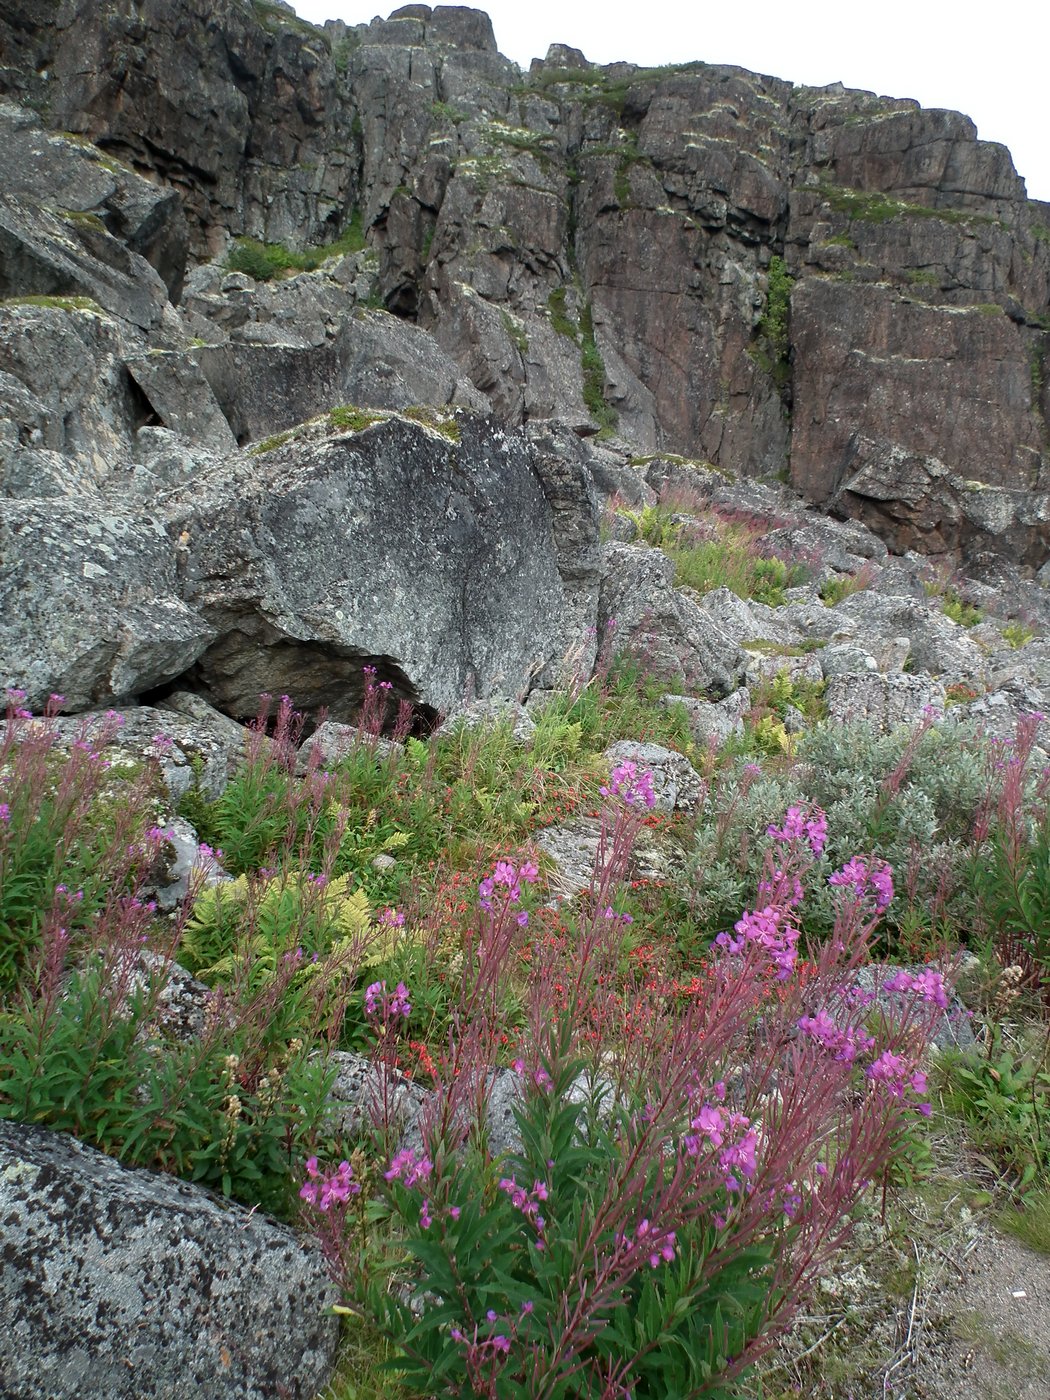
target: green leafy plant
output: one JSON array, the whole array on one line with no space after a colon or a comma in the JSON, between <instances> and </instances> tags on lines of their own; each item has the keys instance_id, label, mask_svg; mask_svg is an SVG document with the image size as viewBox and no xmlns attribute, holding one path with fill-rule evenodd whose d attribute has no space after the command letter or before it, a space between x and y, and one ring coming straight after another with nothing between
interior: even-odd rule
<instances>
[{"instance_id":1,"label":"green leafy plant","mask_svg":"<svg viewBox=\"0 0 1050 1400\"><path fill-rule=\"evenodd\" d=\"M83 967L71 969L60 997L54 977L0 1020L0 1116L68 1132L131 1164L166 1170L277 1214L287 1215L294 1200L299 1162L318 1142L327 1142L327 1091L331 1076L323 1059L312 1060L303 1045L258 1038L258 1014L254 1026L242 1021L235 998L204 1038L180 1044L161 1039L156 1031L166 972L156 963L134 976L131 949L106 951Z\"/></svg>"},{"instance_id":2,"label":"green leafy plant","mask_svg":"<svg viewBox=\"0 0 1050 1400\"><path fill-rule=\"evenodd\" d=\"M1003 639L1011 649L1020 649L1027 645L1035 636L1035 631L1019 620L1012 620L1003 627L1002 631Z\"/></svg>"},{"instance_id":3,"label":"green leafy plant","mask_svg":"<svg viewBox=\"0 0 1050 1400\"><path fill-rule=\"evenodd\" d=\"M4 776L4 800L0 805L0 997L12 990L39 949L41 934L48 920L61 915L67 934L74 943L87 936L101 911L125 894L160 858L165 835L156 825L152 777L141 762L106 757L117 730L117 719L86 725L63 739L56 724L56 705L50 705L46 717L36 720L20 706L19 692L8 703L7 723L0 745L0 771Z\"/></svg>"},{"instance_id":4,"label":"green leafy plant","mask_svg":"<svg viewBox=\"0 0 1050 1400\"><path fill-rule=\"evenodd\" d=\"M983 620L983 613L980 608L963 600L954 590L946 589L942 597L942 610L946 616L958 624L967 628L975 626Z\"/></svg>"},{"instance_id":5,"label":"green leafy plant","mask_svg":"<svg viewBox=\"0 0 1050 1400\"><path fill-rule=\"evenodd\" d=\"M698 1218L655 1230L632 1249L622 1232L628 1212L609 1211L610 1174L634 1195L631 1214L650 1209L656 1218L668 1170L652 1161L644 1186L626 1176L625 1147L637 1134L629 1119L574 1100L568 1093L584 1065L568 1058L543 1068L551 1081L547 1093L531 1095L516 1115L523 1140L522 1151L495 1165L476 1155L447 1160L430 1199L403 1183L411 1168L391 1180L391 1204L407 1231L404 1243L422 1267L426 1297L443 1300L417 1313L384 1289L371 1302L405 1352L398 1369L423 1390L440 1384L457 1393L483 1393L525 1399L541 1377L544 1395L600 1395L603 1376L629 1374L632 1393L640 1397L676 1394L732 1395L721 1378L760 1332L775 1290L774 1243L768 1239L728 1251L720 1230ZM587 1328L564 1314L564 1299L586 1299ZM479 1391L481 1377L490 1376L493 1390ZM650 1253L662 1267L649 1267Z\"/></svg>"},{"instance_id":6,"label":"green leafy plant","mask_svg":"<svg viewBox=\"0 0 1050 1400\"><path fill-rule=\"evenodd\" d=\"M873 580L873 570L869 567L864 567L855 574L835 575L824 580L819 589L819 596L827 606L832 607L845 600L844 599L870 587Z\"/></svg>"},{"instance_id":7,"label":"green leafy plant","mask_svg":"<svg viewBox=\"0 0 1050 1400\"><path fill-rule=\"evenodd\" d=\"M1030 1189L1050 1187L1050 1076L1034 1057L1018 1055L1004 1047L993 1034L985 1057L951 1055L945 1061L943 1098L947 1108L965 1119L985 1162L998 1175L1002 1173L1013 1191L1022 1196Z\"/></svg>"},{"instance_id":8,"label":"green leafy plant","mask_svg":"<svg viewBox=\"0 0 1050 1400\"><path fill-rule=\"evenodd\" d=\"M340 236L329 244L297 251L278 243L266 243L247 237L237 239L227 255L226 264L231 271L244 273L257 281L267 282L288 272L316 270L328 259L362 251L368 246L359 210Z\"/></svg>"}]
</instances>

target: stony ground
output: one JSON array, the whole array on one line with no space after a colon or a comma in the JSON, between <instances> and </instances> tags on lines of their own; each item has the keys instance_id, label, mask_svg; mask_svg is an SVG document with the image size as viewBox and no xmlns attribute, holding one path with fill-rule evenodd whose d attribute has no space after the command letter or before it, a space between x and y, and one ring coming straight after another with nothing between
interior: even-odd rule
<instances>
[{"instance_id":1,"label":"stony ground","mask_svg":"<svg viewBox=\"0 0 1050 1400\"><path fill-rule=\"evenodd\" d=\"M1050 1394L1050 1256L1034 1251L997 1228L991 1197L956 1144L941 1141L935 1175L887 1210L885 1223L876 1214L859 1225L855 1240L770 1361L764 1378L768 1400L800 1396L823 1400L1045 1400Z\"/></svg>"}]
</instances>

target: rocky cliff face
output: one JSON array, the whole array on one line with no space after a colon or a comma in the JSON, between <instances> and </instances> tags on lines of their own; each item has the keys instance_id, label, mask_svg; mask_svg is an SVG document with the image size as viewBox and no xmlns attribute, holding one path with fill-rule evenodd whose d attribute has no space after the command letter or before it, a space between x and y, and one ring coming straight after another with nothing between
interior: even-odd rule
<instances>
[{"instance_id":1,"label":"rocky cliff face","mask_svg":"<svg viewBox=\"0 0 1050 1400\"><path fill-rule=\"evenodd\" d=\"M1004 558L1036 572L1050 551L1050 206L1029 201L1005 148L978 141L966 117L843 89L815 89L701 62L655 71L589 65L580 53L557 46L526 75L499 54L488 17L466 7L409 5L370 25L311 27L275 0L9 0L0 16L0 312L0 460L9 517L42 498L97 518L103 499L121 516L129 501L177 538L174 494L223 461L236 480L245 449L343 404L392 411L418 404L488 413L505 429L524 428L522 468L546 503L548 542L565 609L533 656L515 656L515 675L550 665L552 637L594 619L593 492L571 439L606 438L625 455L677 452L743 477L778 477L830 512L864 521L895 550L917 549L980 572ZM166 584L158 593L179 600L180 668L217 643L194 598ZM99 696L121 693L109 669L87 687ZM377 649L360 639L335 638L354 658ZM572 482L567 535L556 492ZM581 528L584 564L570 557Z\"/></svg>"}]
</instances>

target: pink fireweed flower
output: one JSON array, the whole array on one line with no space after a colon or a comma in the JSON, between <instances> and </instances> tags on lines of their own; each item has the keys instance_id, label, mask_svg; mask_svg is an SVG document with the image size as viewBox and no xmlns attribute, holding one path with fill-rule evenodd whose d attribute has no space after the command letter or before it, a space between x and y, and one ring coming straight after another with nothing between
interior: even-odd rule
<instances>
[{"instance_id":1,"label":"pink fireweed flower","mask_svg":"<svg viewBox=\"0 0 1050 1400\"><path fill-rule=\"evenodd\" d=\"M783 845L803 840L807 842L814 856L819 856L823 851L827 836L827 823L825 813L819 808L815 808L807 815L803 808L795 805L787 809L783 826L779 828L772 824L767 827L767 834Z\"/></svg>"},{"instance_id":2,"label":"pink fireweed flower","mask_svg":"<svg viewBox=\"0 0 1050 1400\"><path fill-rule=\"evenodd\" d=\"M527 1075L532 1079L533 1084L543 1092L549 1092L553 1087L553 1082L548 1072L541 1066L530 1072L521 1058L512 1061L511 1067L516 1074L523 1077Z\"/></svg>"},{"instance_id":3,"label":"pink fireweed flower","mask_svg":"<svg viewBox=\"0 0 1050 1400\"><path fill-rule=\"evenodd\" d=\"M741 1188L737 1173L746 1180L752 1180L757 1169L756 1154L758 1143L757 1130L749 1128L738 1141L725 1147L719 1155L719 1166L726 1173L725 1180L726 1190L738 1192ZM749 1120L743 1119L744 1125Z\"/></svg>"},{"instance_id":4,"label":"pink fireweed flower","mask_svg":"<svg viewBox=\"0 0 1050 1400\"><path fill-rule=\"evenodd\" d=\"M353 1180L353 1171L348 1161L342 1160L337 1168L319 1171L317 1156L312 1156L306 1161L307 1180L299 1191L299 1196L323 1211L328 1211L333 1202L346 1203L351 1196L359 1194L362 1186Z\"/></svg>"},{"instance_id":5,"label":"pink fireweed flower","mask_svg":"<svg viewBox=\"0 0 1050 1400\"><path fill-rule=\"evenodd\" d=\"M536 1180L531 1191L527 1191L517 1183L515 1177L505 1177L498 1182L498 1189L509 1197L512 1204L536 1230L537 1238L537 1248L544 1249L544 1236L545 1220L540 1211L541 1202L548 1200L549 1191L546 1183Z\"/></svg>"},{"instance_id":6,"label":"pink fireweed flower","mask_svg":"<svg viewBox=\"0 0 1050 1400\"><path fill-rule=\"evenodd\" d=\"M512 862L504 860L498 860L492 874L479 883L479 905L488 912L493 909L493 900L497 887L505 888L504 905L505 909L521 899L521 883L535 883L538 875L538 867L534 862L526 861L516 868Z\"/></svg>"},{"instance_id":7,"label":"pink fireweed flower","mask_svg":"<svg viewBox=\"0 0 1050 1400\"><path fill-rule=\"evenodd\" d=\"M867 1078L874 1084L883 1086L892 1097L902 1099L909 1095L920 1098L927 1093L927 1079L924 1072L914 1068L903 1056L885 1051L866 1070ZM930 1103L922 1102L915 1106L923 1116L929 1117L932 1111Z\"/></svg>"},{"instance_id":8,"label":"pink fireweed flower","mask_svg":"<svg viewBox=\"0 0 1050 1400\"><path fill-rule=\"evenodd\" d=\"M676 1233L672 1230L663 1230L648 1219L644 1217L639 1223L633 1236L629 1233L620 1234L616 1240L618 1248L629 1256L635 1249L646 1259L652 1269L657 1269L664 1263L673 1262L676 1254Z\"/></svg>"},{"instance_id":9,"label":"pink fireweed flower","mask_svg":"<svg viewBox=\"0 0 1050 1400\"><path fill-rule=\"evenodd\" d=\"M894 897L891 866L884 862L875 862L869 867L865 861L858 857L854 857L828 878L828 882L831 886L852 888L854 898L859 902L869 894L873 895L876 909L881 911L887 907Z\"/></svg>"},{"instance_id":10,"label":"pink fireweed flower","mask_svg":"<svg viewBox=\"0 0 1050 1400\"><path fill-rule=\"evenodd\" d=\"M858 1055L869 1051L875 1044L874 1039L858 1028L843 1029L838 1026L826 1010L821 1009L813 1016L803 1016L796 1023L798 1030L805 1036L813 1040L832 1054L835 1060L852 1064Z\"/></svg>"},{"instance_id":11,"label":"pink fireweed flower","mask_svg":"<svg viewBox=\"0 0 1050 1400\"><path fill-rule=\"evenodd\" d=\"M646 770L639 773L638 766L635 762L628 760L611 770L609 784L598 789L602 797L618 797L628 806L644 806L649 809L654 807L656 798L653 788L653 775L651 771Z\"/></svg>"},{"instance_id":12,"label":"pink fireweed flower","mask_svg":"<svg viewBox=\"0 0 1050 1400\"><path fill-rule=\"evenodd\" d=\"M797 875L787 873L775 868L770 879L763 879L758 886L758 893L770 903L787 908L796 908L801 904L804 896L803 886Z\"/></svg>"},{"instance_id":13,"label":"pink fireweed flower","mask_svg":"<svg viewBox=\"0 0 1050 1400\"><path fill-rule=\"evenodd\" d=\"M391 1163L390 1168L383 1174L386 1181L402 1180L406 1188L413 1189L419 1182L428 1180L433 1170L433 1164L427 1155L417 1159L412 1149L403 1149L396 1154Z\"/></svg>"},{"instance_id":14,"label":"pink fireweed flower","mask_svg":"<svg viewBox=\"0 0 1050 1400\"><path fill-rule=\"evenodd\" d=\"M387 907L381 911L378 917L377 922L382 925L389 927L402 927L405 922L405 914L392 907Z\"/></svg>"},{"instance_id":15,"label":"pink fireweed flower","mask_svg":"<svg viewBox=\"0 0 1050 1400\"><path fill-rule=\"evenodd\" d=\"M402 981L398 983L394 992L388 995L385 981L377 981L367 987L364 996L364 1007L367 1017L378 1016L385 1021L401 1018L407 1019L411 1011L411 1004L407 987Z\"/></svg>"},{"instance_id":16,"label":"pink fireweed flower","mask_svg":"<svg viewBox=\"0 0 1050 1400\"><path fill-rule=\"evenodd\" d=\"M732 956L743 956L750 946L760 947L768 956L776 969L776 980L785 980L791 975L798 957L797 942L800 936L800 930L790 925L782 926L782 922L787 916L787 911L773 904L760 910L746 912L734 926L736 938L724 931L714 941Z\"/></svg>"},{"instance_id":17,"label":"pink fireweed flower","mask_svg":"<svg viewBox=\"0 0 1050 1400\"><path fill-rule=\"evenodd\" d=\"M931 1003L942 1009L947 1009L950 1001L942 973L934 969L928 969L917 975L902 969L882 984L885 991L901 993L913 992L923 1000Z\"/></svg>"}]
</instances>

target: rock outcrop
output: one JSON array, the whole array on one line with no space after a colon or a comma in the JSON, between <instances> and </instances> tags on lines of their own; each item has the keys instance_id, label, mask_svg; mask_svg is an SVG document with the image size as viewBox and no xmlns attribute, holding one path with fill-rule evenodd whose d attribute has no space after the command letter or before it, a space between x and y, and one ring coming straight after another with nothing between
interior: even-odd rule
<instances>
[{"instance_id":1,"label":"rock outcrop","mask_svg":"<svg viewBox=\"0 0 1050 1400\"><path fill-rule=\"evenodd\" d=\"M310 1400L330 1379L339 1322L327 1309L339 1299L319 1250L307 1250L291 1232L262 1216L214 1199L200 1189L166 1175L132 1170L67 1136L16 1123L0 1122L0 1215L4 1223L4 1261L0 1289L6 1323L0 1358L0 1391L12 1400L34 1400L42 1394L60 1400L141 1400L145 1397L237 1397L248 1400L280 1395Z\"/></svg>"},{"instance_id":2,"label":"rock outcrop","mask_svg":"<svg viewBox=\"0 0 1050 1400\"><path fill-rule=\"evenodd\" d=\"M648 72L623 63L600 68L558 45L525 76L499 53L488 17L466 7L410 5L365 25L313 27L273 0L21 3L0 24L0 459L2 674L40 702L55 688L76 708L154 697L184 681L237 719L255 711L254 689L284 690L350 721L361 688L349 675L374 659L402 695L436 711L488 694L519 698L558 679L563 656L586 677L609 617L669 675L718 696L744 677L738 640L784 640L784 620L755 615L748 639L723 606L630 578L665 566L632 556L629 538L598 551L597 500L621 486L642 501L678 484L770 519L770 548L845 569L914 548L1003 586L1003 562L1029 576L1045 568L1050 538L1046 365L1050 302L1050 207L1029 200L1004 148L980 142L966 117L836 88L818 90L702 62ZM798 494L858 524L847 537L799 510ZM346 436L380 411L414 414ZM644 477L628 466L637 451L656 456Z\"/></svg>"}]
</instances>

